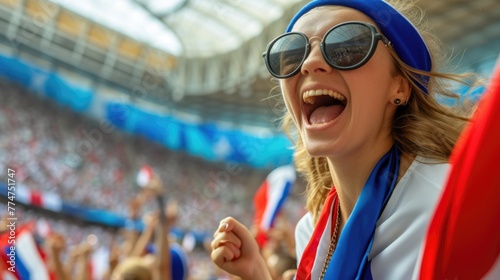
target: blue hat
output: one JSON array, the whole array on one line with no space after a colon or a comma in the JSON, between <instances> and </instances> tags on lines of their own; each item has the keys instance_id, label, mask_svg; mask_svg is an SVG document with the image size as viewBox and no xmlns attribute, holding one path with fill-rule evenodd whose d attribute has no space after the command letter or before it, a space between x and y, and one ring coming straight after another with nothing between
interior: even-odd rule
<instances>
[{"instance_id":1,"label":"blue hat","mask_svg":"<svg viewBox=\"0 0 500 280\"><path fill-rule=\"evenodd\" d=\"M189 260L188 256L181 246L175 243L171 243L170 246L171 258L172 276L172 280L184 280L188 279L189 264Z\"/></svg>"},{"instance_id":2,"label":"blue hat","mask_svg":"<svg viewBox=\"0 0 500 280\"><path fill-rule=\"evenodd\" d=\"M188 279L189 263L189 258L187 254L179 244L175 243L169 243L171 259L171 280L184 280ZM151 243L147 245L146 250L149 253L154 254L156 253L156 249L155 245Z\"/></svg>"},{"instance_id":3,"label":"blue hat","mask_svg":"<svg viewBox=\"0 0 500 280\"><path fill-rule=\"evenodd\" d=\"M293 18L289 24L286 31L290 32L298 19L314 8L327 5L334 5L352 8L360 11L367 15L377 24L381 31L388 39L401 60L413 68L424 71L430 71L432 66L430 54L426 44L417 29L407 18L388 3L382 0L313 0L304 6ZM427 89L428 77L422 77L425 86L421 86L417 80L417 84L427 94Z\"/></svg>"}]
</instances>

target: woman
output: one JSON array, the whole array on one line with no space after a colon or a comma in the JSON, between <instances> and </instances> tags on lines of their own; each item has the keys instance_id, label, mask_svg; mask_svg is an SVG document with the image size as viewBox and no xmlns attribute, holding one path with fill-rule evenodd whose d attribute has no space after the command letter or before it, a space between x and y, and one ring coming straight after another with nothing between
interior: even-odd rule
<instances>
[{"instance_id":1,"label":"woman","mask_svg":"<svg viewBox=\"0 0 500 280\"><path fill-rule=\"evenodd\" d=\"M304 6L291 21L286 32L270 43L264 55L266 65L273 76L278 78L287 110L283 125L291 135L297 135L294 159L297 169L308 179L307 200L308 214L299 222L296 229L297 255L299 262L296 279L409 279L416 276L418 256L429 220L449 169L448 158L467 119L438 104L435 95L455 96L440 80L444 78L460 81L462 77L437 73L436 52L437 46L427 32L419 32L415 25L403 13L419 17L407 0L391 4L380 0L316 0ZM244 279L270 279L254 241L246 228L233 218L225 218L214 235L211 258L218 266Z\"/></svg>"}]
</instances>

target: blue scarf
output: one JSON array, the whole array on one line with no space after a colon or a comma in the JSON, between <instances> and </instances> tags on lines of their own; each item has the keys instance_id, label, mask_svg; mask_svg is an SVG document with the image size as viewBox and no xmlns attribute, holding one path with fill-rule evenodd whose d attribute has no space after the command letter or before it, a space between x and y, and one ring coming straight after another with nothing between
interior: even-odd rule
<instances>
[{"instance_id":1,"label":"blue scarf","mask_svg":"<svg viewBox=\"0 0 500 280\"><path fill-rule=\"evenodd\" d=\"M395 187L399 172L400 154L399 149L393 146L390 151L382 157L372 171L344 228L340 237L336 248L325 275L324 279L372 279L368 257L370 251L373 243L377 221L381 214Z\"/></svg>"}]
</instances>

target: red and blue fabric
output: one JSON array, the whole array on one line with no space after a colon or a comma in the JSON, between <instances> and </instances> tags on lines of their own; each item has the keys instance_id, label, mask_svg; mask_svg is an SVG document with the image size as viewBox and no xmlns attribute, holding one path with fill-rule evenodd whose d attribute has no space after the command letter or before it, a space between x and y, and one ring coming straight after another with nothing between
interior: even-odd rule
<instances>
[{"instance_id":1,"label":"red and blue fabric","mask_svg":"<svg viewBox=\"0 0 500 280\"><path fill-rule=\"evenodd\" d=\"M380 216L396 185L399 172L400 153L398 148L394 146L382 157L372 171L340 236L334 253L326 271L324 279L372 279L368 257L373 243L377 221ZM322 268L333 232L333 226L338 214L338 200L335 188L333 188L328 195L311 239L304 252L300 262L296 276L297 280L319 279Z\"/></svg>"},{"instance_id":2,"label":"red and blue fabric","mask_svg":"<svg viewBox=\"0 0 500 280\"><path fill-rule=\"evenodd\" d=\"M497 199L500 195L500 174L498 166L500 155L500 60L488 90L480 101L472 121L466 128L451 157L452 166L445 189L432 220L427 235L420 273L420 279L482 279L491 273L493 268L500 258L500 204Z\"/></svg>"},{"instance_id":3,"label":"red and blue fabric","mask_svg":"<svg viewBox=\"0 0 500 280\"><path fill-rule=\"evenodd\" d=\"M5 233L0 237L1 255L2 262L8 266L3 269L7 269L7 271L2 271L0 276L10 277L11 279L28 280L33 279L48 280L52 280L56 279L54 273L50 271L47 265L48 257L34 238L32 232L34 229L35 225L31 223L20 226L16 233L15 243L10 244L9 241L10 232ZM11 251L11 246L15 246L15 250ZM11 258L9 254L14 256L11 264Z\"/></svg>"},{"instance_id":4,"label":"red and blue fabric","mask_svg":"<svg viewBox=\"0 0 500 280\"><path fill-rule=\"evenodd\" d=\"M258 227L257 241L261 247L267 242L266 234L269 229L273 227L274 222L292 187L295 182L296 177L295 168L290 165L285 165L277 168L270 172L255 194L254 199L255 214L254 217L254 225Z\"/></svg>"}]
</instances>

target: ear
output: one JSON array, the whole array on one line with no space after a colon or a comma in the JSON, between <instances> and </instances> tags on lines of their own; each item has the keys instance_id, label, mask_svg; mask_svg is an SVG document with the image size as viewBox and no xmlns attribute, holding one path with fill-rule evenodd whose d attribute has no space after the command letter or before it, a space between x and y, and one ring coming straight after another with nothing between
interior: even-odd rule
<instances>
[{"instance_id":1,"label":"ear","mask_svg":"<svg viewBox=\"0 0 500 280\"><path fill-rule=\"evenodd\" d=\"M394 104L394 100L398 99L400 100L400 104L396 104L394 105L399 105L401 104L406 105L411 95L411 87L410 83L407 79L400 75L398 75L394 77L391 98L390 102Z\"/></svg>"}]
</instances>

